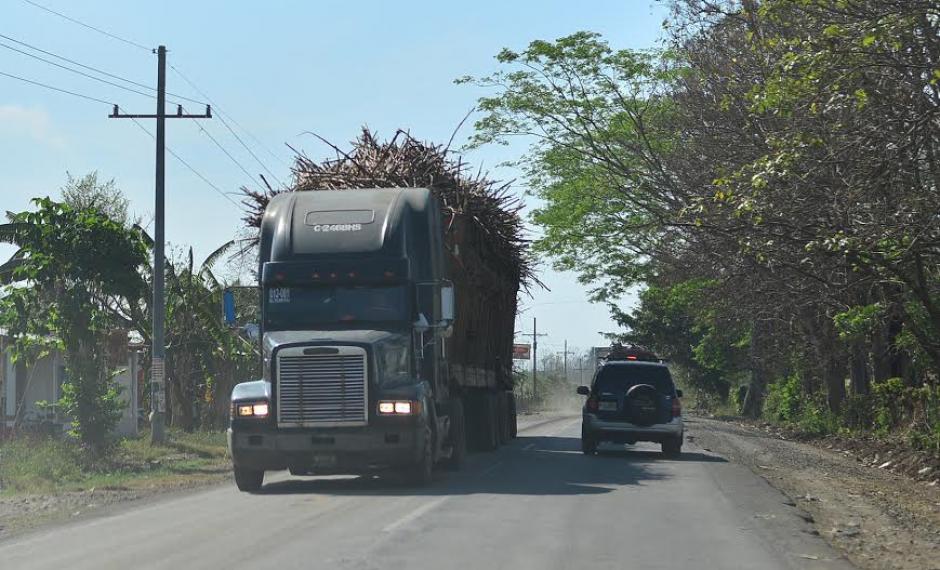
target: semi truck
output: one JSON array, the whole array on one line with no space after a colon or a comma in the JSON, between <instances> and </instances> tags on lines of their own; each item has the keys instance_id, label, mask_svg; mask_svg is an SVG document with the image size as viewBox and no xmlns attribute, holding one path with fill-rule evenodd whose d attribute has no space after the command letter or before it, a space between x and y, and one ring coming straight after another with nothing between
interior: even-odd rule
<instances>
[{"instance_id":1,"label":"semi truck","mask_svg":"<svg viewBox=\"0 0 940 570\"><path fill-rule=\"evenodd\" d=\"M470 218L445 211L431 187L282 192L269 202L261 219L258 275L261 297L260 333L263 378L234 386L228 439L237 487L250 493L261 488L265 471L288 469L294 475L396 473L419 485L430 482L435 465L457 470L469 448L490 451L516 435L516 410L511 371L513 334L519 278L487 250L487 234Z\"/></svg>"}]
</instances>

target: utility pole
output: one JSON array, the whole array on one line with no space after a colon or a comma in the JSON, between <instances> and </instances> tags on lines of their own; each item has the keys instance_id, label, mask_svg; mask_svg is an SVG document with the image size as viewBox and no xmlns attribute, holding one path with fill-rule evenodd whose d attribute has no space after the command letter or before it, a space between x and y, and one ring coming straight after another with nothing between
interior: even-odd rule
<instances>
[{"instance_id":1,"label":"utility pole","mask_svg":"<svg viewBox=\"0 0 940 570\"><path fill-rule=\"evenodd\" d=\"M172 118L211 119L211 108L207 104L205 114L197 115L183 114L182 106L178 105L177 114L168 116L165 111L166 95L166 46L160 45L156 51L158 59L157 90L157 107L155 115L145 114L121 114L119 108L116 104L109 118L148 119L156 119L155 215L153 276L151 376L151 445L166 442L165 424L165 293L164 289L165 275L165 237L164 233L165 211L165 119Z\"/></svg>"},{"instance_id":2,"label":"utility pole","mask_svg":"<svg viewBox=\"0 0 940 570\"><path fill-rule=\"evenodd\" d=\"M569 381L568 374L567 357L568 359L567 340L565 338L564 343L563 363L565 384Z\"/></svg>"},{"instance_id":3,"label":"utility pole","mask_svg":"<svg viewBox=\"0 0 940 570\"><path fill-rule=\"evenodd\" d=\"M533 399L537 399L537 353L538 337L545 336L549 336L546 334L541 334L537 333L537 322L535 317L533 317L533 329L532 333L521 333L525 336L532 336L532 367L533 389Z\"/></svg>"},{"instance_id":4,"label":"utility pole","mask_svg":"<svg viewBox=\"0 0 940 570\"><path fill-rule=\"evenodd\" d=\"M578 353L568 351L568 346L567 339L565 339L564 344L564 349L563 353L564 357L564 375L566 384L569 380L568 356L577 354ZM579 356L579 369L581 361Z\"/></svg>"}]
</instances>

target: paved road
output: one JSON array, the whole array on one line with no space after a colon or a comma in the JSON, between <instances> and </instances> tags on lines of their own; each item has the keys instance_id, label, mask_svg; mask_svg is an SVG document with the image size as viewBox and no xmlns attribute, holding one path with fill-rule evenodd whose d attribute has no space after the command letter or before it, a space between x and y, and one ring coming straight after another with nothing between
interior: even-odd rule
<instances>
[{"instance_id":1,"label":"paved road","mask_svg":"<svg viewBox=\"0 0 940 570\"><path fill-rule=\"evenodd\" d=\"M374 479L270 477L263 494L247 495L227 486L166 500L0 542L0 569L74 570L109 568L134 569L256 568L299 569L504 569L703 568L707 569L848 568L812 531L780 494L745 469L688 443L682 460L664 460L653 445L605 448L596 458L579 453L579 419L565 418L524 428L516 441L495 453L474 455L463 472L443 475L427 489L412 490Z\"/></svg>"}]
</instances>

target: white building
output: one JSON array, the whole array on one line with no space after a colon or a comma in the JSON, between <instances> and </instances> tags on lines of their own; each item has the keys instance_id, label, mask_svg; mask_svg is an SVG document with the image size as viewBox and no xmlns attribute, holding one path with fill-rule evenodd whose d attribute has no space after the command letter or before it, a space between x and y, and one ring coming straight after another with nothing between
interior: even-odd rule
<instances>
[{"instance_id":1,"label":"white building","mask_svg":"<svg viewBox=\"0 0 940 570\"><path fill-rule=\"evenodd\" d=\"M0 329L0 431L9 431L19 427L28 427L48 423L59 429L68 429L70 420L57 410L55 404L61 397L62 384L66 381L67 374L63 357L58 350L54 350L30 366L21 363L14 363L6 331ZM131 345L122 356L127 358L127 366L121 369L115 380L121 388L121 398L125 405L121 419L115 430L124 437L137 435L139 378L142 378L139 352ZM43 407L42 402L48 403Z\"/></svg>"}]
</instances>

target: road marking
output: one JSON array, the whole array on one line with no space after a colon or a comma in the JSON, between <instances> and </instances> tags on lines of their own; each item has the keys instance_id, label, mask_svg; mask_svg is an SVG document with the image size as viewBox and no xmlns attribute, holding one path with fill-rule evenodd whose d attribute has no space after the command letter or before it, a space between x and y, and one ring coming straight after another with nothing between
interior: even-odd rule
<instances>
[{"instance_id":1,"label":"road marking","mask_svg":"<svg viewBox=\"0 0 940 570\"><path fill-rule=\"evenodd\" d=\"M527 451L535 447L535 443L530 443L522 448L522 451Z\"/></svg>"},{"instance_id":2,"label":"road marking","mask_svg":"<svg viewBox=\"0 0 940 570\"><path fill-rule=\"evenodd\" d=\"M440 505L449 498L445 496L424 504L403 516L397 520L383 528L382 531L386 533L391 533L402 526L412 522Z\"/></svg>"}]
</instances>

